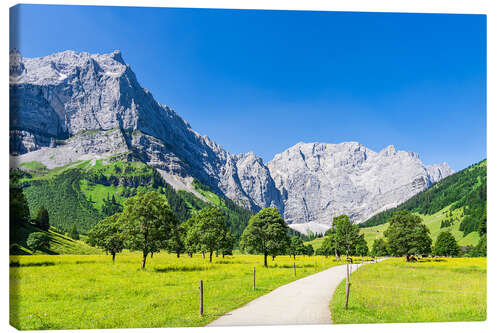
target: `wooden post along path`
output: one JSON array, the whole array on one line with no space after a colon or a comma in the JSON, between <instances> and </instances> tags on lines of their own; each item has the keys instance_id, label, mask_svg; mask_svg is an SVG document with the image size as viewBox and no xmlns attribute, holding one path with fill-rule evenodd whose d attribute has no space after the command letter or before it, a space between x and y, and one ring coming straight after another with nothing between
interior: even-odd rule
<instances>
[{"instance_id":1,"label":"wooden post along path","mask_svg":"<svg viewBox=\"0 0 500 333\"><path fill-rule=\"evenodd\" d=\"M256 270L254 266L253 268L253 288L254 292L256 288Z\"/></svg>"},{"instance_id":2,"label":"wooden post along path","mask_svg":"<svg viewBox=\"0 0 500 333\"><path fill-rule=\"evenodd\" d=\"M200 280L200 288L199 286L200 292L200 314L202 317L203 313L203 280Z\"/></svg>"}]
</instances>

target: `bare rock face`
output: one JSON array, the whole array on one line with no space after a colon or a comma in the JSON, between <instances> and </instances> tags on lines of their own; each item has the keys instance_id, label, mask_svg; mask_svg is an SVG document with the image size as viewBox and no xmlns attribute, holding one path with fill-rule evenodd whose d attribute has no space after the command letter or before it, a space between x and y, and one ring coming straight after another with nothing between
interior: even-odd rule
<instances>
[{"instance_id":1,"label":"bare rock face","mask_svg":"<svg viewBox=\"0 0 500 333\"><path fill-rule=\"evenodd\" d=\"M236 166L238 178L242 188L244 188L249 195L254 201L259 208L268 207L273 207L282 212L284 207L280 193L277 189L268 169L264 164L261 158L250 152L250 153L238 155L236 157Z\"/></svg>"},{"instance_id":2,"label":"bare rock face","mask_svg":"<svg viewBox=\"0 0 500 333\"><path fill-rule=\"evenodd\" d=\"M203 137L193 130L190 125L169 107L159 104L147 90L141 87L129 65L125 63L119 51L101 55L67 51L40 58L23 58L16 50L10 53L10 110L11 120L10 153L15 156L28 154L23 160L29 157L42 158L42 154L29 153L51 148L51 154L55 156L49 165L58 165L69 160L62 155L85 155L82 145L97 150L91 157L122 153L124 149L133 153L142 160L158 169L167 181L174 179L181 186L180 178L196 177L215 191L249 208L256 210L260 207L271 205L282 208L279 194L262 160L244 156L233 156L207 137ZM92 133L91 137L109 137L106 132L117 129L112 141L101 140L85 141L82 133ZM249 172L242 172L238 167L249 169L249 165L256 167ZM75 151L78 142L81 147Z\"/></svg>"},{"instance_id":3,"label":"bare rock face","mask_svg":"<svg viewBox=\"0 0 500 333\"><path fill-rule=\"evenodd\" d=\"M359 222L382 210L393 207L453 172L447 164L424 166L416 154L397 150L392 145L377 153L355 142L336 144L300 143L275 156L266 166L261 158L252 153L232 155L209 138L199 134L171 108L158 103L149 91L140 86L133 71L124 61L119 51L102 55L67 51L40 58L24 58L15 50L10 55L10 143L11 163L36 160L51 168L82 160L95 160L121 154L130 154L156 168L165 179L175 187L196 192L191 183L194 177L211 187L213 191L233 200L240 205L256 211L264 207L275 207L283 214L286 221L299 231L323 232L329 225L333 216L346 213L355 221Z\"/></svg>"},{"instance_id":4,"label":"bare rock face","mask_svg":"<svg viewBox=\"0 0 500 333\"><path fill-rule=\"evenodd\" d=\"M414 152L396 151L395 146L390 146L377 153L355 142L348 142L339 144L309 143L300 143L275 156L267 165L276 184L282 195L284 203L284 219L302 233L305 229L304 223L310 224L311 231L316 232L324 231L331 223L333 216L347 214L354 222L361 222L378 212L391 208L405 201L435 182L453 173L450 167L446 164L435 166L425 166Z\"/></svg>"}]
</instances>

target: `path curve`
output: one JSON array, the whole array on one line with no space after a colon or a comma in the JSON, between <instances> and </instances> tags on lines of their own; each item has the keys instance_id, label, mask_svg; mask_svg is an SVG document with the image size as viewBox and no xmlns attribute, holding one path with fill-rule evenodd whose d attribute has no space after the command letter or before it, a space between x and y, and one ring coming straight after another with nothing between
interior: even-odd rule
<instances>
[{"instance_id":1,"label":"path curve","mask_svg":"<svg viewBox=\"0 0 500 333\"><path fill-rule=\"evenodd\" d=\"M335 290L340 283L344 280L346 273L346 265L339 265L282 286L254 300L239 308L229 312L207 325L208 326L234 326L279 325L322 324L332 324L329 304ZM350 264L351 273L364 264Z\"/></svg>"}]
</instances>

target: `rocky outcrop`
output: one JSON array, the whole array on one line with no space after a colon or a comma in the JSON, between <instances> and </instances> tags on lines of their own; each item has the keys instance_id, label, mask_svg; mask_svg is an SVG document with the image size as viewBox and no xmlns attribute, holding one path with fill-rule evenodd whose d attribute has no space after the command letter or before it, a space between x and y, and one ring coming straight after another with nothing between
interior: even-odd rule
<instances>
[{"instance_id":1,"label":"rocky outcrop","mask_svg":"<svg viewBox=\"0 0 500 333\"><path fill-rule=\"evenodd\" d=\"M348 214L354 222L360 222L381 211L395 206L426 188L431 184L453 173L447 164L436 166L425 166L416 154L397 150L392 145L377 153L356 142L348 142L339 144L309 143L300 143L275 156L267 165L278 189L282 195L284 203L284 219L302 232L307 228L304 223L310 224L308 228L315 232L323 231L331 222L333 216Z\"/></svg>"},{"instance_id":2,"label":"rocky outcrop","mask_svg":"<svg viewBox=\"0 0 500 333\"><path fill-rule=\"evenodd\" d=\"M266 166L261 158L252 153L232 155L208 137L200 135L170 107L159 104L148 90L141 87L131 67L125 63L119 51L102 55L67 51L40 58L23 58L16 50L10 54L10 150L12 163L36 160L51 168L82 160L96 160L122 154L131 155L157 169L164 179L175 187L193 191L192 181L193 177L210 186L212 190L233 200L242 206L256 211L264 207L276 207L297 230L305 231L308 227L314 231L324 231L334 215L346 213L355 221L362 221L377 212L396 205L453 172L446 164L424 166L416 154L397 150L392 145L377 153L355 142L336 144L300 143L275 156Z\"/></svg>"},{"instance_id":3,"label":"rocky outcrop","mask_svg":"<svg viewBox=\"0 0 500 333\"><path fill-rule=\"evenodd\" d=\"M85 155L87 150L80 148L75 151L77 143L99 151L89 154L94 158L120 153L125 149L132 152L140 159L159 170L166 180L195 177L212 188L216 192L236 201L248 208L255 209L269 205L283 208L278 193L263 161L243 156L233 156L206 136L201 136L191 128L189 124L170 108L157 102L147 90L141 87L129 65L125 63L119 51L101 55L67 51L40 58L22 58L18 51L13 51L10 58L11 135L10 148L11 155L24 155L23 160L31 157L42 158L44 154L30 154L42 150L51 149L50 155L55 156L48 165L60 164L74 159L78 154ZM97 139L115 129L119 129L108 142ZM249 169L248 165L256 166L250 173L239 171L238 167ZM86 133L95 138L90 143L82 133ZM252 179L259 183L254 184Z\"/></svg>"}]
</instances>

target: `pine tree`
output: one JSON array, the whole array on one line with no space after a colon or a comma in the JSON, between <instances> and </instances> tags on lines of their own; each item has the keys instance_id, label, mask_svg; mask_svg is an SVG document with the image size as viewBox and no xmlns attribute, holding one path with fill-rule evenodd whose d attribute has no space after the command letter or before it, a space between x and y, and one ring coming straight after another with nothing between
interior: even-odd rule
<instances>
[{"instance_id":1,"label":"pine tree","mask_svg":"<svg viewBox=\"0 0 500 333\"><path fill-rule=\"evenodd\" d=\"M69 237L75 240L79 240L79 234L77 228L75 224L73 224L73 226L69 233Z\"/></svg>"},{"instance_id":2,"label":"pine tree","mask_svg":"<svg viewBox=\"0 0 500 333\"><path fill-rule=\"evenodd\" d=\"M35 225L39 228L43 230L48 231L50 227L49 219L49 215L47 209L43 206L42 206L37 210L35 220Z\"/></svg>"},{"instance_id":3,"label":"pine tree","mask_svg":"<svg viewBox=\"0 0 500 333\"><path fill-rule=\"evenodd\" d=\"M460 254L460 249L455 239L452 234L448 231L442 231L438 236L434 248L434 254L438 256L456 256Z\"/></svg>"}]
</instances>

